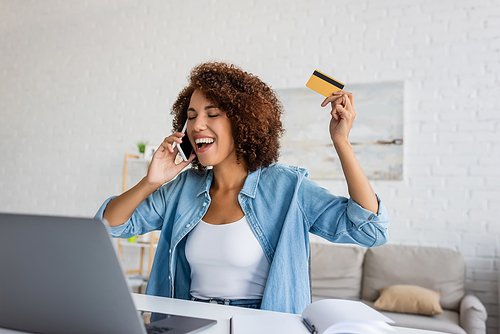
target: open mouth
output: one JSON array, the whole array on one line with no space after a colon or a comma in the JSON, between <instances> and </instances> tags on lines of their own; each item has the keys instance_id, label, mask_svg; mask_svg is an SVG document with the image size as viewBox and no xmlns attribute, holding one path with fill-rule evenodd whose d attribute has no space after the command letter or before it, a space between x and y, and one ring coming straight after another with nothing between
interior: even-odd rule
<instances>
[{"instance_id":1,"label":"open mouth","mask_svg":"<svg viewBox=\"0 0 500 334\"><path fill-rule=\"evenodd\" d=\"M201 150L202 151L206 149L214 143L214 139L210 138L200 138L195 140L195 143L197 147L197 150Z\"/></svg>"}]
</instances>

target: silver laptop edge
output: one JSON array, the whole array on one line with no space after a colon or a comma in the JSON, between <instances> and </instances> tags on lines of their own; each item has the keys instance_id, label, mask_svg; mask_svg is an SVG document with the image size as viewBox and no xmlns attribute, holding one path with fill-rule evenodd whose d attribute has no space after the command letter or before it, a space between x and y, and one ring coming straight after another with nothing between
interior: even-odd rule
<instances>
[{"instance_id":1,"label":"silver laptop edge","mask_svg":"<svg viewBox=\"0 0 500 334\"><path fill-rule=\"evenodd\" d=\"M122 334L145 334L146 330L141 317L136 310L131 294L109 234L108 227L97 219L83 218L9 214L0 214L0 267L2 271L0 278L0 327L41 334L86 334L91 333Z\"/></svg>"}]
</instances>

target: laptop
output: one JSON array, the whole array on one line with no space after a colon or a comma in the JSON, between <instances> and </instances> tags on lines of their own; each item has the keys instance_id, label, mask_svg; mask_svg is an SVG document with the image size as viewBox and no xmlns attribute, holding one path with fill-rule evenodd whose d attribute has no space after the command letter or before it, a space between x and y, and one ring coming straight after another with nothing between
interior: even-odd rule
<instances>
[{"instance_id":1,"label":"laptop","mask_svg":"<svg viewBox=\"0 0 500 334\"><path fill-rule=\"evenodd\" d=\"M216 320L176 316L168 316L164 319L145 325L140 314L135 308L130 291L115 252L106 226L98 219L9 214L0 214L0 328L4 328L33 333L48 334L87 334L91 333L128 334L165 333L169 334L194 333L216 324Z\"/></svg>"}]
</instances>

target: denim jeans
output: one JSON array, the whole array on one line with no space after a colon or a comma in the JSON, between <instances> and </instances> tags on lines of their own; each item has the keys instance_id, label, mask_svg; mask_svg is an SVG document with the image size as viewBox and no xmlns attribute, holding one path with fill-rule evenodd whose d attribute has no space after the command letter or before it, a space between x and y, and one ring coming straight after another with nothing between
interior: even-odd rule
<instances>
[{"instance_id":1,"label":"denim jeans","mask_svg":"<svg viewBox=\"0 0 500 334\"><path fill-rule=\"evenodd\" d=\"M260 299L245 299L233 300L217 298L211 298L207 300L203 300L195 297L191 297L191 300L196 301L208 303L211 303L223 305L228 305L249 308L256 309L260 309L261 304L262 300Z\"/></svg>"}]
</instances>

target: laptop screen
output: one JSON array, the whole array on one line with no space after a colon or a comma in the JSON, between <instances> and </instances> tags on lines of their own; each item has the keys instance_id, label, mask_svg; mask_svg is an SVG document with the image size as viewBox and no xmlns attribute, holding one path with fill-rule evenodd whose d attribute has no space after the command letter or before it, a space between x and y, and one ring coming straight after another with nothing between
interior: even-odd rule
<instances>
[{"instance_id":1,"label":"laptop screen","mask_svg":"<svg viewBox=\"0 0 500 334\"><path fill-rule=\"evenodd\" d=\"M2 240L0 244L0 267L2 271L0 278L0 327L44 334L69 334L107 333L111 334L146 333L142 319L135 308L130 291L115 252L107 229L101 221L88 218L6 214L0 214L0 225L2 229Z\"/></svg>"}]
</instances>

